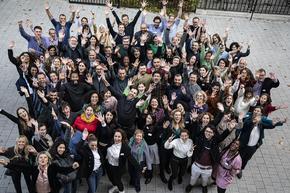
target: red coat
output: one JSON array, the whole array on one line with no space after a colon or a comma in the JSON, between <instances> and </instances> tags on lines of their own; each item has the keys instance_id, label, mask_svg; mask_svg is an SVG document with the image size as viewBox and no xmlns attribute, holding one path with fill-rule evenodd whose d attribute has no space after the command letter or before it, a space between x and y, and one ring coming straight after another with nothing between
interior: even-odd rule
<instances>
[{"instance_id":1,"label":"red coat","mask_svg":"<svg viewBox=\"0 0 290 193\"><path fill-rule=\"evenodd\" d=\"M87 120L83 119L83 118L81 115L77 117L73 125L73 127L80 131L82 131L86 128L87 129L89 133L96 133L97 129L101 124L99 120L96 118L95 118L92 120Z\"/></svg>"}]
</instances>

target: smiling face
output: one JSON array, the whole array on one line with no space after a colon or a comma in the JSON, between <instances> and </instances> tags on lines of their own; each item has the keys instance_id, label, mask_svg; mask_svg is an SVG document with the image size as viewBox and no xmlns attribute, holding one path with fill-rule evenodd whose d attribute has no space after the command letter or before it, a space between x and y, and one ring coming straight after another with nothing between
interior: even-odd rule
<instances>
[{"instance_id":1,"label":"smiling face","mask_svg":"<svg viewBox=\"0 0 290 193\"><path fill-rule=\"evenodd\" d=\"M96 151L97 149L98 142L96 141L90 141L89 143L89 147L92 151Z\"/></svg>"},{"instance_id":2,"label":"smiling face","mask_svg":"<svg viewBox=\"0 0 290 193\"><path fill-rule=\"evenodd\" d=\"M57 152L59 155L63 155L65 151L65 147L66 148L64 144L59 144L61 145L57 146Z\"/></svg>"},{"instance_id":3,"label":"smiling face","mask_svg":"<svg viewBox=\"0 0 290 193\"><path fill-rule=\"evenodd\" d=\"M127 97L129 100L132 99L136 98L136 97L138 93L137 89L132 88L129 92L129 93Z\"/></svg>"},{"instance_id":4,"label":"smiling face","mask_svg":"<svg viewBox=\"0 0 290 193\"><path fill-rule=\"evenodd\" d=\"M141 83L138 85L138 92L140 93L144 93L146 89L145 85Z\"/></svg>"},{"instance_id":5,"label":"smiling face","mask_svg":"<svg viewBox=\"0 0 290 193\"><path fill-rule=\"evenodd\" d=\"M85 110L85 115L87 119L88 117L88 119L92 116L94 112L93 113L93 108L90 106L88 106Z\"/></svg>"},{"instance_id":6,"label":"smiling face","mask_svg":"<svg viewBox=\"0 0 290 193\"><path fill-rule=\"evenodd\" d=\"M86 65L85 64L81 62L80 64L79 62L78 69L80 73L84 73L86 69Z\"/></svg>"},{"instance_id":7,"label":"smiling face","mask_svg":"<svg viewBox=\"0 0 290 193\"><path fill-rule=\"evenodd\" d=\"M260 98L260 105L262 105L266 104L266 103L268 100L268 96L266 95L262 95Z\"/></svg>"},{"instance_id":8,"label":"smiling face","mask_svg":"<svg viewBox=\"0 0 290 193\"><path fill-rule=\"evenodd\" d=\"M16 143L17 143L18 149L20 150L24 150L24 149L28 144L27 143L27 139L26 141L24 137L19 137Z\"/></svg>"},{"instance_id":9,"label":"smiling face","mask_svg":"<svg viewBox=\"0 0 290 193\"><path fill-rule=\"evenodd\" d=\"M151 108L153 109L157 109L158 107L158 100L154 98L153 98L150 103Z\"/></svg>"},{"instance_id":10,"label":"smiling face","mask_svg":"<svg viewBox=\"0 0 290 193\"><path fill-rule=\"evenodd\" d=\"M97 93L93 93L91 96L90 101L92 105L96 105L99 101L99 98Z\"/></svg>"},{"instance_id":11,"label":"smiling face","mask_svg":"<svg viewBox=\"0 0 290 193\"><path fill-rule=\"evenodd\" d=\"M29 118L27 110L23 108L20 108L17 112L18 117L25 121L28 121Z\"/></svg>"},{"instance_id":12,"label":"smiling face","mask_svg":"<svg viewBox=\"0 0 290 193\"><path fill-rule=\"evenodd\" d=\"M210 121L210 116L207 114L205 114L202 118L202 122L204 125L208 125Z\"/></svg>"},{"instance_id":13,"label":"smiling face","mask_svg":"<svg viewBox=\"0 0 290 193\"><path fill-rule=\"evenodd\" d=\"M107 112L105 115L106 122L109 123L112 121L114 116L113 115L111 112Z\"/></svg>"},{"instance_id":14,"label":"smiling face","mask_svg":"<svg viewBox=\"0 0 290 193\"><path fill-rule=\"evenodd\" d=\"M189 136L187 132L181 132L180 137L184 142L189 138Z\"/></svg>"},{"instance_id":15,"label":"smiling face","mask_svg":"<svg viewBox=\"0 0 290 193\"><path fill-rule=\"evenodd\" d=\"M39 135L41 136L45 136L47 133L47 129L45 125L44 125L40 127L39 128Z\"/></svg>"},{"instance_id":16,"label":"smiling face","mask_svg":"<svg viewBox=\"0 0 290 193\"><path fill-rule=\"evenodd\" d=\"M146 117L146 125L149 125L153 123L153 119L151 115L149 113Z\"/></svg>"},{"instance_id":17,"label":"smiling face","mask_svg":"<svg viewBox=\"0 0 290 193\"><path fill-rule=\"evenodd\" d=\"M212 138L214 135L214 131L209 127L207 127L204 132L206 139L208 140L212 139Z\"/></svg>"},{"instance_id":18,"label":"smiling face","mask_svg":"<svg viewBox=\"0 0 290 193\"><path fill-rule=\"evenodd\" d=\"M181 112L177 111L176 111L173 116L174 121L177 123L179 123L181 120L182 116Z\"/></svg>"},{"instance_id":19,"label":"smiling face","mask_svg":"<svg viewBox=\"0 0 290 193\"><path fill-rule=\"evenodd\" d=\"M122 141L122 134L119 132L115 132L114 137L114 143L117 144L121 143Z\"/></svg>"},{"instance_id":20,"label":"smiling face","mask_svg":"<svg viewBox=\"0 0 290 193\"><path fill-rule=\"evenodd\" d=\"M141 133L136 133L135 136L135 141L138 145L139 144L142 142L143 138L143 134Z\"/></svg>"}]
</instances>

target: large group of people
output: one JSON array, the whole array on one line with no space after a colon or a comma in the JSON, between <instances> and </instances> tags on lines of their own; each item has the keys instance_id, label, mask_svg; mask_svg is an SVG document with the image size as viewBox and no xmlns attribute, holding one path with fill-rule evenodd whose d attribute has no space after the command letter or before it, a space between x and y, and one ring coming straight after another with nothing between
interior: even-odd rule
<instances>
[{"instance_id":1,"label":"large group of people","mask_svg":"<svg viewBox=\"0 0 290 193\"><path fill-rule=\"evenodd\" d=\"M81 180L85 179L87 183L88 193L96 193L100 179L106 175L111 183L108 192L126 192L121 177L128 172L131 186L139 193L143 187L139 180L144 176L146 185L158 174L161 181L166 184L171 192L175 183L187 185L185 191L189 193L199 180L204 193L209 185L216 184L218 193L224 193L236 176L242 178L242 172L263 141L265 129L272 129L285 123L287 119L267 117L271 112L288 107L284 105L273 105L271 101L271 89L279 87L280 83L274 73L268 73L263 69L250 69L246 58L250 53L250 45L244 46L237 42L227 42L229 31L225 29L225 34L209 34L202 19L195 17L191 19L185 13L183 27L181 23L183 0L179 2L177 16L166 13L167 0L161 0L162 8L152 21L146 20L146 1L141 2L141 6L132 21L126 13L119 17L110 1L106 1L105 14L106 25L97 26L94 19L101 19L101 15L92 14L92 18L80 17L80 12L70 5L71 15L69 19L62 13L56 19L51 12L49 4L45 2L45 11L54 27L48 30L48 36L44 35L41 26L35 26L28 20L29 29L25 29L22 21L18 22L20 35L27 40L28 49L17 56L13 53L14 42L9 43L8 54L9 60L14 64L19 75L16 85L18 93L27 100L27 107L18 107L16 114L0 109L0 114L17 124L19 133L14 147L0 147L0 155L7 158L0 160L0 164L7 168L5 174L11 176L16 192L21 193L21 176L23 175L30 193L76 193ZM70 29L73 24L78 28L76 34L72 34ZM182 180L187 171L190 173L190 181ZM138 18L141 17L140 31L136 31Z\"/></svg>"}]
</instances>

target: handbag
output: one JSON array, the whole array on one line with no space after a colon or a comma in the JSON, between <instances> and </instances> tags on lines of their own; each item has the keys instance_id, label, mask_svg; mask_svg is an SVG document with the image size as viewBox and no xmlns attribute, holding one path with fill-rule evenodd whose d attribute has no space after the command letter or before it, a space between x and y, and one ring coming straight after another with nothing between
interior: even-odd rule
<instances>
[{"instance_id":1,"label":"handbag","mask_svg":"<svg viewBox=\"0 0 290 193\"><path fill-rule=\"evenodd\" d=\"M77 178L77 170L73 171L67 174L57 173L56 177L60 184L65 185L63 184L67 184L71 182ZM73 163L73 160L68 158L69 159L58 159L53 161L59 165L57 166L64 167L71 167Z\"/></svg>"}]
</instances>

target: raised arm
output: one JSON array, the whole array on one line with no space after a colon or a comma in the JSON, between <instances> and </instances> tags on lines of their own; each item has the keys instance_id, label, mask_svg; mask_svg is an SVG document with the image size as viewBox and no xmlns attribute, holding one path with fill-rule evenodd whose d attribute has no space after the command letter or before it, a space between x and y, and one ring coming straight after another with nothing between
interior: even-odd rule
<instances>
[{"instance_id":1,"label":"raised arm","mask_svg":"<svg viewBox=\"0 0 290 193\"><path fill-rule=\"evenodd\" d=\"M178 3L179 10L178 11L177 18L181 18L182 14L182 10L183 4L184 3L183 0L180 0L179 5Z\"/></svg>"},{"instance_id":2,"label":"raised arm","mask_svg":"<svg viewBox=\"0 0 290 193\"><path fill-rule=\"evenodd\" d=\"M18 61L17 60L14 56L13 53L13 49L15 46L15 42L13 41L12 40L9 44L8 53L8 57L11 63L12 63L18 67L19 65Z\"/></svg>"},{"instance_id":3,"label":"raised arm","mask_svg":"<svg viewBox=\"0 0 290 193\"><path fill-rule=\"evenodd\" d=\"M73 5L70 5L69 8L71 13L70 22L73 23L76 13L76 11Z\"/></svg>"},{"instance_id":4,"label":"raised arm","mask_svg":"<svg viewBox=\"0 0 290 193\"><path fill-rule=\"evenodd\" d=\"M25 38L28 42L31 38L31 36L25 32L24 28L23 27L23 22L21 21L18 22L19 28L19 30L22 37Z\"/></svg>"},{"instance_id":5,"label":"raised arm","mask_svg":"<svg viewBox=\"0 0 290 193\"><path fill-rule=\"evenodd\" d=\"M51 12L50 11L50 7L47 1L45 4L45 9L46 13L51 21L53 18L53 16Z\"/></svg>"}]
</instances>

